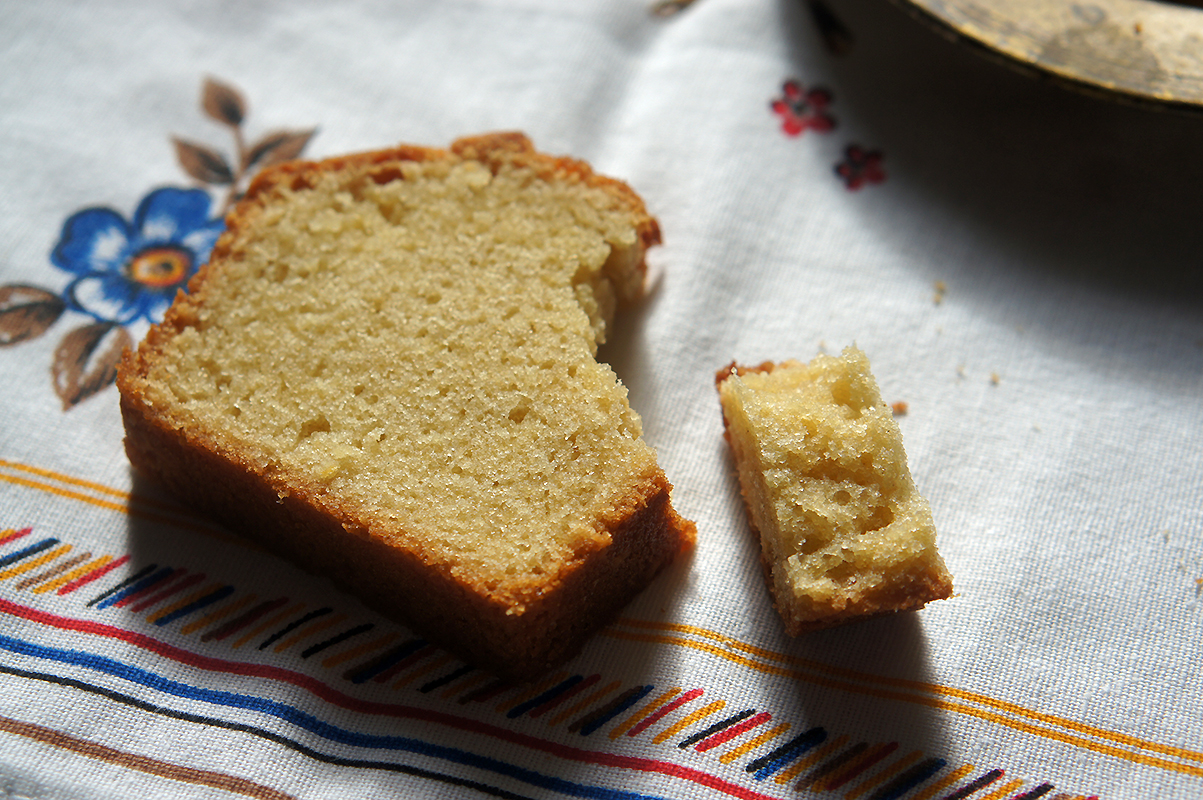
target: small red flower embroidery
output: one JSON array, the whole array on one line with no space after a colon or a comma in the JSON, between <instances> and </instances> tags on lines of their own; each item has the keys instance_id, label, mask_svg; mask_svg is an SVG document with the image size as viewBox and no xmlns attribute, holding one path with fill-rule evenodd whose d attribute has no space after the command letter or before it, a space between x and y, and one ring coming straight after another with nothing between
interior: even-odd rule
<instances>
[{"instance_id":1,"label":"small red flower embroidery","mask_svg":"<svg viewBox=\"0 0 1203 800\"><path fill-rule=\"evenodd\" d=\"M849 190L857 190L867 183L880 183L885 180L886 174L882 167L883 154L878 150L866 150L858 145L849 145L845 151L845 160L835 166L835 171L844 181Z\"/></svg>"},{"instance_id":2,"label":"small red flower embroidery","mask_svg":"<svg viewBox=\"0 0 1203 800\"><path fill-rule=\"evenodd\" d=\"M782 118L782 130L791 137L799 135L809 128L821 133L831 131L835 126L835 120L826 110L832 99L830 92L821 88L813 88L806 92L801 82L790 79L783 84L782 95L771 102L771 109Z\"/></svg>"}]
</instances>

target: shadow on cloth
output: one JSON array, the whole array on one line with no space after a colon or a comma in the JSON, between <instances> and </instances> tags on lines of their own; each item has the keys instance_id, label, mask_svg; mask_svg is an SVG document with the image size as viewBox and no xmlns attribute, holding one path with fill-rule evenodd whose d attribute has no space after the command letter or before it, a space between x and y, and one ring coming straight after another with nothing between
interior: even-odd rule
<instances>
[{"instance_id":1,"label":"shadow on cloth","mask_svg":"<svg viewBox=\"0 0 1203 800\"><path fill-rule=\"evenodd\" d=\"M896 742L898 756L918 750L925 759L951 756L954 747L942 714L932 704L940 700L938 682L931 669L931 655L922 622L922 612L905 612L801 636L786 646L785 652L799 663L798 701L815 725L830 724L829 737L847 736L846 748L866 743L870 748ZM830 660L830 653L842 653L838 664Z\"/></svg>"},{"instance_id":2,"label":"shadow on cloth","mask_svg":"<svg viewBox=\"0 0 1203 800\"><path fill-rule=\"evenodd\" d=\"M831 107L839 125L831 135L842 141L854 130L863 146L882 149L889 181L993 249L1010 256L996 263L1037 264L1058 276L1094 289L1171 301L1196 308L1203 303L1203 270L1197 258L1203 247L1203 227L1196 216L1203 179L1203 113L1161 111L1150 105L1130 105L1036 78L947 39L892 4L859 0L826 0L826 6L850 33L851 45L843 55L827 46L806 0L778 0L781 18L798 50L797 70L804 73L802 52L828 53L824 75L798 74L804 82L825 83L835 96ZM1016 279L1028 278L1017 265Z\"/></svg>"},{"instance_id":3,"label":"shadow on cloth","mask_svg":"<svg viewBox=\"0 0 1203 800\"><path fill-rule=\"evenodd\" d=\"M746 582L748 603L763 606L758 612L779 632L761 643L770 656L753 660L764 665L760 691L771 703L776 717L790 720L793 727L784 740L822 730L822 744L833 750L795 778L803 781L855 747L860 754L874 748L895 747L890 760L919 751L919 761L948 756L954 748L942 714L930 701L938 698L929 645L922 624L922 611L900 613L856 622L791 638L785 633L762 575ZM735 463L725 442L721 442L731 497L741 497ZM734 524L747 535L746 551L760 554L759 537L748 527L742 507ZM782 690L782 677L791 681L792 693Z\"/></svg>"}]
</instances>

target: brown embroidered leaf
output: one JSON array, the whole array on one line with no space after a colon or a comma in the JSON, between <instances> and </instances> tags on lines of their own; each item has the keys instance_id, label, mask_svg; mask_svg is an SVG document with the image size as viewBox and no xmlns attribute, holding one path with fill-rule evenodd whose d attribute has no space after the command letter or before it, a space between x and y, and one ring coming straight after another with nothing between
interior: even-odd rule
<instances>
[{"instance_id":1,"label":"brown embroidered leaf","mask_svg":"<svg viewBox=\"0 0 1203 800\"><path fill-rule=\"evenodd\" d=\"M234 173L223 155L212 148L173 137L172 141L176 149L177 158L181 166L188 175L204 183L215 185L228 185L234 181Z\"/></svg>"},{"instance_id":2,"label":"brown embroidered leaf","mask_svg":"<svg viewBox=\"0 0 1203 800\"><path fill-rule=\"evenodd\" d=\"M217 121L233 127L240 126L246 115L246 103L240 92L231 86L208 77L203 84L202 93L202 107L206 114Z\"/></svg>"},{"instance_id":3,"label":"brown embroidered leaf","mask_svg":"<svg viewBox=\"0 0 1203 800\"><path fill-rule=\"evenodd\" d=\"M19 284L13 284L0 287L0 346L7 346L40 336L59 318L65 307L63 300L55 294L37 287Z\"/></svg>"},{"instance_id":4,"label":"brown embroidered leaf","mask_svg":"<svg viewBox=\"0 0 1203 800\"><path fill-rule=\"evenodd\" d=\"M98 322L75 329L66 335L56 350L52 370L55 390L62 402L65 411L115 382L118 364L124 350L132 345L132 339L124 327L116 323Z\"/></svg>"},{"instance_id":5,"label":"brown embroidered leaf","mask_svg":"<svg viewBox=\"0 0 1203 800\"><path fill-rule=\"evenodd\" d=\"M298 157L317 130L310 129L305 131L279 131L264 136L247 152L244 168L249 169L256 166L261 168L284 162Z\"/></svg>"}]
</instances>

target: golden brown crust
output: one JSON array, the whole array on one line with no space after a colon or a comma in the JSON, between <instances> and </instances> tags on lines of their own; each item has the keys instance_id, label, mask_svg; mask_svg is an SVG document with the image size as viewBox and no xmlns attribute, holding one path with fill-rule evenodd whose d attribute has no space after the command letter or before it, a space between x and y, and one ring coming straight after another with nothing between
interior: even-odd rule
<instances>
[{"instance_id":1,"label":"golden brown crust","mask_svg":"<svg viewBox=\"0 0 1203 800\"><path fill-rule=\"evenodd\" d=\"M645 475L596 524L596 534L542 584L496 592L436 567L419 549L396 546L399 531L373 530L310 492L265 470L247 453L230 451L176 422L148 398L146 373L171 338L198 322L209 282L221 281L221 263L236 259L278 187L313 186L325 170L355 170L379 182L403 179L399 162L477 159L497 169L503 162L530 169L542 178L578 180L605 190L617 206L633 212L642 249L659 241L659 229L636 194L623 183L594 174L584 162L538 154L522 134L493 134L456 141L449 150L404 146L313 162L293 162L262 172L227 218L227 229L216 244L209 264L202 268L138 349L125 352L118 375L127 454L133 466L200 510L317 573L326 574L383 613L408 622L417 632L507 679L525 679L569 657L681 551L694 544L695 526L677 515L670 502L671 487L659 467Z\"/></svg>"},{"instance_id":2,"label":"golden brown crust","mask_svg":"<svg viewBox=\"0 0 1203 800\"><path fill-rule=\"evenodd\" d=\"M326 575L379 612L410 624L419 634L503 678L519 680L533 676L570 657L665 565L695 541L695 527L677 515L670 503L671 486L659 470L633 489L602 522L603 534L592 549L581 551L526 602L524 614L513 614L479 587L432 568L418 553L389 545L383 532L368 530L354 520L336 517L315 498L266 476L234 454L219 452L193 432L175 427L143 406L129 371L124 372L121 407L126 426L125 450L134 467L195 508L314 573Z\"/></svg>"},{"instance_id":3,"label":"golden brown crust","mask_svg":"<svg viewBox=\"0 0 1203 800\"><path fill-rule=\"evenodd\" d=\"M742 376L753 373L771 373L778 365L774 362L770 361L766 361L754 366L740 365L733 361L715 373L715 381L716 387L720 386L723 382L733 375L738 376Z\"/></svg>"}]
</instances>

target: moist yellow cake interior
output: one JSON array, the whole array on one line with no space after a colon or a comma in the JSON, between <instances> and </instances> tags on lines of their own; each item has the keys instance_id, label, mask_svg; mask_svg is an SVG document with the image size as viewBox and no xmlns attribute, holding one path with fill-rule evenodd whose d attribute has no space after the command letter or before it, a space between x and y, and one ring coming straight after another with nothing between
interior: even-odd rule
<instances>
[{"instance_id":1,"label":"moist yellow cake interior","mask_svg":"<svg viewBox=\"0 0 1203 800\"><path fill-rule=\"evenodd\" d=\"M315 186L285 187L265 206L252 243L234 243L235 257L205 283L205 299L193 324L171 339L148 377L148 399L175 410L179 423L214 432L216 446L248 451L258 468L318 494L324 504L349 511L381 531L400 521L404 543L501 593L539 576L599 535L591 523L623 492L657 469L652 450L639 438L641 423L612 371L594 358L617 302L638 291L642 253L629 212L584 183L538 179L529 169L503 164L495 173L479 162L451 157L403 164L403 178L378 182L369 174L322 174Z\"/></svg>"},{"instance_id":2,"label":"moist yellow cake interior","mask_svg":"<svg viewBox=\"0 0 1203 800\"><path fill-rule=\"evenodd\" d=\"M867 613L908 602L907 591L929 590L932 581L950 591L952 582L936 549L936 534L928 503L917 491L908 468L899 428L882 399L863 352L850 347L839 357L821 355L808 364L790 361L768 370L732 375L720 383L725 416L736 451L745 498L754 523L759 530L776 597L783 613L798 624L855 609L861 603ZM919 605L932 597L916 596L910 604Z\"/></svg>"}]
</instances>

